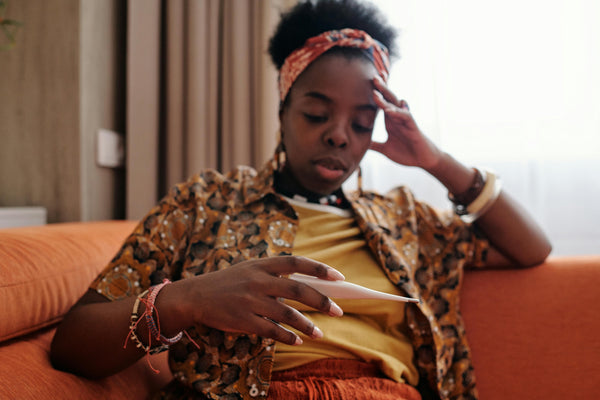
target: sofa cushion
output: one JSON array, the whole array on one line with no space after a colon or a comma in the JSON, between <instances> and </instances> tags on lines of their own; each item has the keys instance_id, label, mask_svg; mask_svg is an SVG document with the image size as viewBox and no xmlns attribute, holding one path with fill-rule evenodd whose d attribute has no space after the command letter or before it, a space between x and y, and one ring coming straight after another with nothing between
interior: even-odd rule
<instances>
[{"instance_id":1,"label":"sofa cushion","mask_svg":"<svg viewBox=\"0 0 600 400\"><path fill-rule=\"evenodd\" d=\"M106 222L53 224L39 227L0 229L0 313L2 320L0 327L0 342L31 332L59 321L62 317L86 290L88 286L104 266L108 263L107 254L114 255L125 238L135 228L135 222L127 221L104 221Z\"/></svg>"},{"instance_id":2,"label":"sofa cushion","mask_svg":"<svg viewBox=\"0 0 600 400\"><path fill-rule=\"evenodd\" d=\"M91 380L76 376L72 374L53 369L50 364L48 354L51 340L54 335L54 328L49 328L21 338L17 340L0 343L0 399L76 399L80 400L93 399L147 399L160 388L173 379L169 370L166 352L152 356L148 359L145 357L118 374L100 380ZM154 373L148 365L149 361L153 367L159 370L158 374Z\"/></svg>"},{"instance_id":3,"label":"sofa cushion","mask_svg":"<svg viewBox=\"0 0 600 400\"><path fill-rule=\"evenodd\" d=\"M462 292L461 308L472 352L480 399L584 399L599 398L600 386L600 342L598 312L600 301L600 256L595 256L551 257L545 264L538 267L522 269L467 271Z\"/></svg>"}]
</instances>

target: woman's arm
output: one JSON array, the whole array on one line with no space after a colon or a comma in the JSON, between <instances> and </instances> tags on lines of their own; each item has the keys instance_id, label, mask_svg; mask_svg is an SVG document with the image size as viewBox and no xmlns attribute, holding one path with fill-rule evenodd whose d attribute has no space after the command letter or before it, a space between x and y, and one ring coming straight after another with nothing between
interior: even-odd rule
<instances>
[{"instance_id":1,"label":"woman's arm","mask_svg":"<svg viewBox=\"0 0 600 400\"><path fill-rule=\"evenodd\" d=\"M286 324L314 338L322 337L322 333L310 320L293 308L278 300L280 298L295 300L332 316L342 316L342 310L328 298L305 284L281 277L296 272L331 280L340 280L344 277L336 270L326 265L306 258L289 256L246 261L224 270L174 282L165 286L156 298L155 308L160 314L160 329L163 336L171 337L183 330L196 325L203 325L227 331L249 333L274 339L289 344L302 344L301 339L293 332L278 324ZM113 374L127 367L144 355L144 351L136 347L132 341L127 341L127 347L123 348L129 331L130 317L136 297L111 301L92 291L88 291L68 313L58 328L52 343L50 356L54 367L91 378L99 378ZM148 344L148 330L143 319L136 333L143 343ZM140 302L139 316L144 312L143 302Z\"/></svg>"},{"instance_id":2,"label":"woman's arm","mask_svg":"<svg viewBox=\"0 0 600 400\"><path fill-rule=\"evenodd\" d=\"M385 155L393 161L403 165L421 167L441 182L452 194L463 193L468 189L473 181L475 171L459 162L439 148L421 132L413 118L404 100L398 100L382 81L376 78L374 82L374 100L384 112L388 140L384 143L373 142L371 148ZM495 267L509 266L516 264L520 266L530 266L543 262L552 249L549 240L532 218L505 192L501 191L499 196L490 209L477 219L475 223L481 229L492 245L486 264Z\"/></svg>"},{"instance_id":3,"label":"woman's arm","mask_svg":"<svg viewBox=\"0 0 600 400\"><path fill-rule=\"evenodd\" d=\"M57 330L51 345L50 360L55 368L90 378L99 378L113 374L127 367L144 355L143 351L137 348L133 342L128 342L126 349L124 346L128 332L129 320L135 299L131 298L115 301L110 301L103 296L89 289L66 315ZM138 334L147 344L148 336L143 334L145 330L139 329Z\"/></svg>"},{"instance_id":4,"label":"woman's arm","mask_svg":"<svg viewBox=\"0 0 600 400\"><path fill-rule=\"evenodd\" d=\"M525 210L503 190L491 207L474 222L492 244L492 248L488 255L486 266L499 267L517 264L519 266L531 266L543 262L551 251L551 245L547 237L538 225ZM442 153L438 164L425 169L446 187L450 193L463 193L468 189L475 175L474 169L465 166L446 153Z\"/></svg>"}]
</instances>

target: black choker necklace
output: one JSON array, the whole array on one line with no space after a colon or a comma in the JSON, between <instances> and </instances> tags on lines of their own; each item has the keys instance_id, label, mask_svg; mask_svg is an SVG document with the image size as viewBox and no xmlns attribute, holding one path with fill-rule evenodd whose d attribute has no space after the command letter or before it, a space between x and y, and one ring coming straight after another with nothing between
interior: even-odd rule
<instances>
[{"instance_id":1,"label":"black choker necklace","mask_svg":"<svg viewBox=\"0 0 600 400\"><path fill-rule=\"evenodd\" d=\"M287 194L281 193L286 196L298 201L332 206L345 209L349 207L349 204L343 195L333 194L321 197L317 196L313 196L307 197L297 194L291 196Z\"/></svg>"},{"instance_id":2,"label":"black choker necklace","mask_svg":"<svg viewBox=\"0 0 600 400\"><path fill-rule=\"evenodd\" d=\"M316 204L327 205L345 209L349 208L350 204L345 197L341 189L339 189L330 195L322 196L316 194L310 193L299 194L289 190L284 189L281 184L277 184L279 179L275 179L275 187L277 192L287 197L298 201Z\"/></svg>"}]
</instances>

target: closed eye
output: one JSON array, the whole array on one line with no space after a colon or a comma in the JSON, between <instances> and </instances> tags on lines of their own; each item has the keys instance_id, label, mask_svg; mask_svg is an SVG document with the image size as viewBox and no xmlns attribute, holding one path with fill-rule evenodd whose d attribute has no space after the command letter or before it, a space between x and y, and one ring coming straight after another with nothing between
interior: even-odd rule
<instances>
[{"instance_id":1,"label":"closed eye","mask_svg":"<svg viewBox=\"0 0 600 400\"><path fill-rule=\"evenodd\" d=\"M310 114L304 113L303 115L309 122L314 123L322 123L326 122L328 118L327 116L323 116Z\"/></svg>"},{"instance_id":2,"label":"closed eye","mask_svg":"<svg viewBox=\"0 0 600 400\"><path fill-rule=\"evenodd\" d=\"M363 133L371 133L373 129L373 127L368 127L358 124L354 123L353 125L353 129L358 132Z\"/></svg>"}]
</instances>

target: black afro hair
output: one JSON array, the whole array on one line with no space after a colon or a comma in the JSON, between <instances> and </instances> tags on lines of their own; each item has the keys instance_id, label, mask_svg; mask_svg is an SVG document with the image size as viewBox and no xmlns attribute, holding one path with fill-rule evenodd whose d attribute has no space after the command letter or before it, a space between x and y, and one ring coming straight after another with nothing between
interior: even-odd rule
<instances>
[{"instance_id":1,"label":"black afro hair","mask_svg":"<svg viewBox=\"0 0 600 400\"><path fill-rule=\"evenodd\" d=\"M374 5L358 0L306 0L300 2L291 9L281 15L281 19L269 43L269 53L276 68L280 69L288 55L304 44L307 39L327 31L348 28L363 30L388 48L391 56L395 55L394 41L397 35L396 31L387 21L382 13Z\"/></svg>"}]
</instances>

